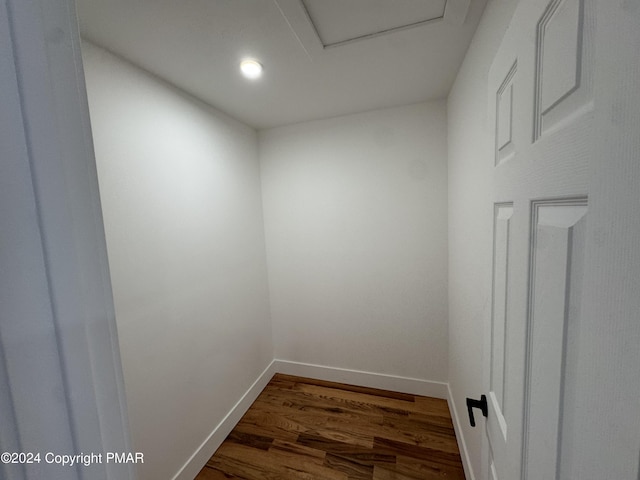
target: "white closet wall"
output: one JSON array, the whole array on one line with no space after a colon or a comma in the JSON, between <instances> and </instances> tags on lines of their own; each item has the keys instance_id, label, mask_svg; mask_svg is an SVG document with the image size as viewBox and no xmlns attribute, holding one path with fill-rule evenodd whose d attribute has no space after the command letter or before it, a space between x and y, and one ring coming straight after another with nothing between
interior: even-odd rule
<instances>
[{"instance_id":1,"label":"white closet wall","mask_svg":"<svg viewBox=\"0 0 640 480\"><path fill-rule=\"evenodd\" d=\"M83 51L117 321L134 449L145 453L145 463L138 466L139 479L170 478L179 470L273 359L272 352L256 132L97 47L85 44Z\"/></svg>"},{"instance_id":2,"label":"white closet wall","mask_svg":"<svg viewBox=\"0 0 640 480\"><path fill-rule=\"evenodd\" d=\"M446 106L444 100L297 124L260 132L260 151L275 355L278 359L434 381L447 381L447 225Z\"/></svg>"}]
</instances>

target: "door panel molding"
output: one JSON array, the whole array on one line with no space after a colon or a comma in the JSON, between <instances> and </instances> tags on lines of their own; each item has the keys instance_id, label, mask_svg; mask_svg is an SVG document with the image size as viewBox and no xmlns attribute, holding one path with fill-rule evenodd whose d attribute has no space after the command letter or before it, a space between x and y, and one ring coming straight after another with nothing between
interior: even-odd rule
<instances>
[{"instance_id":1,"label":"door panel molding","mask_svg":"<svg viewBox=\"0 0 640 480\"><path fill-rule=\"evenodd\" d=\"M579 91L585 90L589 83L588 78L583 76L584 66L584 0L552 0L545 10L536 27L534 119L533 141L537 141L543 134L556 125L569 122L577 115L590 108L586 94L578 95Z\"/></svg>"},{"instance_id":2,"label":"door panel molding","mask_svg":"<svg viewBox=\"0 0 640 480\"><path fill-rule=\"evenodd\" d=\"M492 282L491 344L490 351L491 359L489 377L489 383L490 387L489 396L490 403L498 421L503 441L507 441L507 426L505 415L506 376L505 371L507 363L507 342L509 291L508 293L511 232L511 219L513 215L513 202L495 204L494 209L493 265Z\"/></svg>"},{"instance_id":3,"label":"door panel molding","mask_svg":"<svg viewBox=\"0 0 640 480\"><path fill-rule=\"evenodd\" d=\"M496 101L495 114L496 118L495 135L495 165L497 166L510 159L515 155L515 150L513 130L514 126L514 98L515 80L518 66L518 62L516 58L496 93Z\"/></svg>"},{"instance_id":4,"label":"door panel molding","mask_svg":"<svg viewBox=\"0 0 640 480\"><path fill-rule=\"evenodd\" d=\"M587 196L537 200L531 202L531 238L529 254L529 289L527 307L525 387L523 459L523 479L536 478L555 479L560 477L560 472L571 466L562 464L562 453L564 443L570 441L571 425L570 415L565 416L565 404L572 404L573 391L566 375L572 350L567 338L575 338L579 323L579 306L584 249L585 226L588 207ZM535 472L535 477L530 477L530 472ZM563 479L572 477L562 474Z\"/></svg>"}]
</instances>

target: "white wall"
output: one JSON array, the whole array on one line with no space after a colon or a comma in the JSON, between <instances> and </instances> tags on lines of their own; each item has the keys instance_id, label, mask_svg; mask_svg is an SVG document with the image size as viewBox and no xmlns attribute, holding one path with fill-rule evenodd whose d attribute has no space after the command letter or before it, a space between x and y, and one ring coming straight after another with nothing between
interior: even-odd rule
<instances>
[{"instance_id":1,"label":"white wall","mask_svg":"<svg viewBox=\"0 0 640 480\"><path fill-rule=\"evenodd\" d=\"M270 322L256 132L96 47L86 44L83 50L117 320L134 448L145 453L145 463L139 466L140 479L170 478L178 471L273 358Z\"/></svg>"},{"instance_id":2,"label":"white wall","mask_svg":"<svg viewBox=\"0 0 640 480\"><path fill-rule=\"evenodd\" d=\"M491 187L493 167L491 125L488 125L488 90L487 75L497 48L513 13L517 0L490 0L475 35L448 99L449 211L449 366L448 377L456 411L461 423L463 436L476 477L480 475L482 435L483 429L470 427L465 402L466 397L479 398L483 391L483 358L484 326L491 309L491 269L493 216Z\"/></svg>"},{"instance_id":3,"label":"white wall","mask_svg":"<svg viewBox=\"0 0 640 480\"><path fill-rule=\"evenodd\" d=\"M447 375L447 231L446 105L440 101L309 122L260 132L260 152L275 354L279 359L443 382Z\"/></svg>"}]
</instances>

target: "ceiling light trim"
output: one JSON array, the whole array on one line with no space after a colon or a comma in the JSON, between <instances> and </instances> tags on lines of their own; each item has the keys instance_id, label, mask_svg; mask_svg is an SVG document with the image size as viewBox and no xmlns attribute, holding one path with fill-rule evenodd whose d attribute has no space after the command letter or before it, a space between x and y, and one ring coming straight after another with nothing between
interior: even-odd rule
<instances>
[{"instance_id":1,"label":"ceiling light trim","mask_svg":"<svg viewBox=\"0 0 640 480\"><path fill-rule=\"evenodd\" d=\"M255 80L260 78L262 76L264 68L261 62L253 58L244 58L240 63L240 69L243 76L251 80Z\"/></svg>"}]
</instances>

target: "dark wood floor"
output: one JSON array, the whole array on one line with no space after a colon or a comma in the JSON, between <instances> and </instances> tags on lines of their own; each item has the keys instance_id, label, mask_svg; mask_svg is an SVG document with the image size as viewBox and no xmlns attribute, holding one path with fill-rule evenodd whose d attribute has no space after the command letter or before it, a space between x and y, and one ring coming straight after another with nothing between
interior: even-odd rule
<instances>
[{"instance_id":1,"label":"dark wood floor","mask_svg":"<svg viewBox=\"0 0 640 480\"><path fill-rule=\"evenodd\" d=\"M463 470L447 403L443 400L277 374L268 385L196 478L196 480L240 479L251 480L302 479L309 480L381 480L446 479L465 480Z\"/></svg>"}]
</instances>

